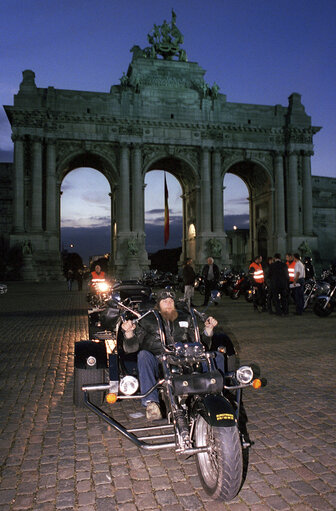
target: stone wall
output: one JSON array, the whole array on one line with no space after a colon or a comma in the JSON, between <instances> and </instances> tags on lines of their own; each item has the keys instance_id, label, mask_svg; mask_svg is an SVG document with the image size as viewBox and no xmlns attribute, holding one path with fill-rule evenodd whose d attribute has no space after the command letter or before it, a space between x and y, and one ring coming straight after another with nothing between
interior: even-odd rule
<instances>
[{"instance_id":1,"label":"stone wall","mask_svg":"<svg viewBox=\"0 0 336 511\"><path fill-rule=\"evenodd\" d=\"M313 221L315 233L318 237L318 242L320 262L324 267L331 261L336 258L336 178L312 176L313 206Z\"/></svg>"},{"instance_id":2,"label":"stone wall","mask_svg":"<svg viewBox=\"0 0 336 511\"><path fill-rule=\"evenodd\" d=\"M0 236L7 240L11 231L13 220L13 186L12 179L13 163L0 163Z\"/></svg>"}]
</instances>

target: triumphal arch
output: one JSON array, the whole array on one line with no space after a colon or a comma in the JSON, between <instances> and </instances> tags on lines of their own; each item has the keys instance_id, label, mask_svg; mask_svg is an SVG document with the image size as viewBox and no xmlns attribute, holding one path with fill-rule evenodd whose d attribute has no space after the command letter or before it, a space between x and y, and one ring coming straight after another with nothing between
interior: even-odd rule
<instances>
[{"instance_id":1,"label":"triumphal arch","mask_svg":"<svg viewBox=\"0 0 336 511\"><path fill-rule=\"evenodd\" d=\"M4 106L11 125L14 144L14 208L11 244L22 243L29 250L37 273L54 279L60 272L60 185L67 173L78 167L92 167L103 173L111 186L111 267L118 277L137 277L149 264L145 244L144 221L144 176L152 169L170 171L180 182L183 192L183 221L182 258L192 257L198 267L203 264L208 255L212 255L220 265L230 263L223 219L223 181L225 173L230 172L242 178L249 190L250 212L250 256L296 249L304 241L314 247L316 240L313 232L311 171L310 160L313 153L313 135L320 129L312 126L298 93L291 94L287 105L268 106L228 102L216 83L208 84L204 78L205 72L196 62L188 62L186 51L182 48L183 37L176 25L176 17L173 11L171 21L155 26L148 36L148 47L132 46L132 61L117 85L112 85L109 92L101 93L36 87L34 71L25 69L18 93L14 97L14 106Z\"/></svg>"}]
</instances>

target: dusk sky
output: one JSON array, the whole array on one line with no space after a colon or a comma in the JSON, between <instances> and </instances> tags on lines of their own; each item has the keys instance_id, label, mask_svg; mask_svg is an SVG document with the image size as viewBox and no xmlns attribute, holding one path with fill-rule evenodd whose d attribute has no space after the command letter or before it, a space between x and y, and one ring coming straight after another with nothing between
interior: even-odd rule
<instances>
[{"instance_id":1,"label":"dusk sky","mask_svg":"<svg viewBox=\"0 0 336 511\"><path fill-rule=\"evenodd\" d=\"M336 2L332 0L238 0L232 2L221 0L177 0L174 5L162 0L15 0L2 0L0 7L0 52L1 56L0 97L2 105L10 105L22 79L22 71L29 68L35 72L37 87L53 86L58 89L109 92L111 85L119 84L122 73L126 72L132 56L129 49L135 44L144 47L148 45L147 36L155 24L170 20L173 7L177 16L177 25L184 36L183 46L189 61L196 62L206 71L205 79L208 84L217 83L229 102L287 106L289 95L294 92L302 94L302 102L314 126L321 126L322 130L314 136L315 154L312 158L312 175L336 177L336 68ZM96 228L106 226L110 220L108 183L102 175L92 170L75 170L66 177L62 184L62 226L70 228L91 226ZM239 179L229 175L225 179L225 214L231 222L240 218L242 227L248 215L247 188ZM146 175L146 222L154 226L162 223L163 195L163 172L151 172ZM0 161L12 161L11 128L2 108L0 114ZM181 188L173 176L167 173L171 222L179 222L181 218ZM169 247L176 246L175 240L171 239Z\"/></svg>"}]
</instances>

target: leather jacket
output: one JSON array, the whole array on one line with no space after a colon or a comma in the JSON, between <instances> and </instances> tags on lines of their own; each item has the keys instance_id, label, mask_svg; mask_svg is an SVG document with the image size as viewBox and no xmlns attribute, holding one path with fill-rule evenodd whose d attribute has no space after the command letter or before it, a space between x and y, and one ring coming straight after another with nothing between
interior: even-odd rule
<instances>
[{"instance_id":1,"label":"leather jacket","mask_svg":"<svg viewBox=\"0 0 336 511\"><path fill-rule=\"evenodd\" d=\"M162 345L160 338L157 320L153 312L136 325L133 338L127 339L124 334L123 345L125 353L131 353L143 350L149 351L155 355L159 355L163 352ZM174 341L178 342L191 343L195 342L195 333L192 318L190 314L187 310L181 310L177 309L178 315L176 321L165 321L162 317L162 320L165 331L167 346L174 343ZM208 348L210 348L212 338L203 333L201 336L201 342Z\"/></svg>"}]
</instances>

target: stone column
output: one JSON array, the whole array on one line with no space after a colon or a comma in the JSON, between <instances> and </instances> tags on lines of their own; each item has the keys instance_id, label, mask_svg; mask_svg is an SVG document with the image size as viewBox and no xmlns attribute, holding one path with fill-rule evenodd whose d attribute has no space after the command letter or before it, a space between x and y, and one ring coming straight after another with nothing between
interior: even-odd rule
<instances>
[{"instance_id":1,"label":"stone column","mask_svg":"<svg viewBox=\"0 0 336 511\"><path fill-rule=\"evenodd\" d=\"M294 235L299 235L299 211L298 188L298 173L297 164L298 156L297 152L289 152L288 169L288 197L287 195L288 203L288 222L287 229L289 234Z\"/></svg>"},{"instance_id":2,"label":"stone column","mask_svg":"<svg viewBox=\"0 0 336 511\"><path fill-rule=\"evenodd\" d=\"M213 225L213 231L219 233L223 233L224 229L223 224L223 185L221 175L221 160L219 151L214 151L212 155L212 203Z\"/></svg>"},{"instance_id":3,"label":"stone column","mask_svg":"<svg viewBox=\"0 0 336 511\"><path fill-rule=\"evenodd\" d=\"M211 232L211 207L210 180L209 157L209 151L206 147L202 149L201 170L201 229L203 234Z\"/></svg>"},{"instance_id":4,"label":"stone column","mask_svg":"<svg viewBox=\"0 0 336 511\"><path fill-rule=\"evenodd\" d=\"M14 208L13 229L15 233L20 233L24 232L25 228L25 210L24 175L24 147L23 138L13 134L12 139L14 143Z\"/></svg>"},{"instance_id":5,"label":"stone column","mask_svg":"<svg viewBox=\"0 0 336 511\"><path fill-rule=\"evenodd\" d=\"M46 181L46 229L48 232L57 233L57 207L56 172L56 161L55 140L48 140L47 151L47 158Z\"/></svg>"},{"instance_id":6,"label":"stone column","mask_svg":"<svg viewBox=\"0 0 336 511\"><path fill-rule=\"evenodd\" d=\"M285 209L284 186L284 172L283 155L276 151L274 159L275 190L276 224L276 235L283 237L285 234Z\"/></svg>"},{"instance_id":7,"label":"stone column","mask_svg":"<svg viewBox=\"0 0 336 511\"><path fill-rule=\"evenodd\" d=\"M132 222L132 230L138 233L142 233L143 231L144 219L143 221L144 211L144 195L142 178L141 159L141 149L138 145L133 148L132 155Z\"/></svg>"},{"instance_id":8,"label":"stone column","mask_svg":"<svg viewBox=\"0 0 336 511\"><path fill-rule=\"evenodd\" d=\"M120 184L118 202L118 235L122 232L129 232L130 228L130 205L129 182L130 163L129 160L129 149L126 143L121 146L120 163Z\"/></svg>"},{"instance_id":9,"label":"stone column","mask_svg":"<svg viewBox=\"0 0 336 511\"><path fill-rule=\"evenodd\" d=\"M33 150L32 173L32 205L31 209L32 213L32 224L31 222L32 231L36 232L40 232L42 229L42 142L41 138L37 137L33 139Z\"/></svg>"},{"instance_id":10,"label":"stone column","mask_svg":"<svg viewBox=\"0 0 336 511\"><path fill-rule=\"evenodd\" d=\"M314 152L307 152L309 151L303 153L303 194L302 192L303 200L303 230L304 234L309 236L313 234L312 194L311 169L311 161L310 159Z\"/></svg>"}]
</instances>

